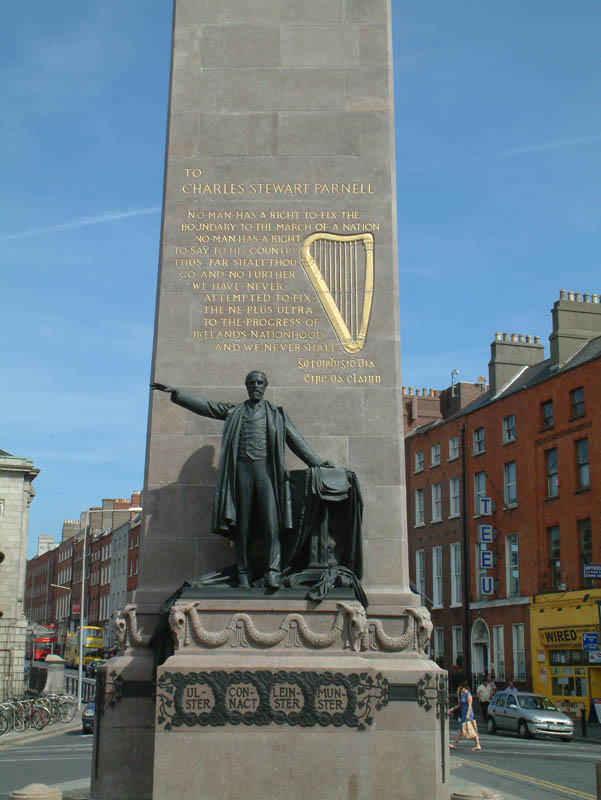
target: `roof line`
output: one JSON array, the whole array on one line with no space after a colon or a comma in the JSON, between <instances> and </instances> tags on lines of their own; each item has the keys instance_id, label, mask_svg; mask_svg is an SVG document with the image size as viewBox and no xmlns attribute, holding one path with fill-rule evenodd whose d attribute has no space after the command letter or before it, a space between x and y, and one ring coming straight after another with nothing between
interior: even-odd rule
<instances>
[{"instance_id":1,"label":"roof line","mask_svg":"<svg viewBox=\"0 0 601 800\"><path fill-rule=\"evenodd\" d=\"M492 400L498 397L506 391L531 365L525 365L517 371L515 375L504 384L489 400Z\"/></svg>"}]
</instances>

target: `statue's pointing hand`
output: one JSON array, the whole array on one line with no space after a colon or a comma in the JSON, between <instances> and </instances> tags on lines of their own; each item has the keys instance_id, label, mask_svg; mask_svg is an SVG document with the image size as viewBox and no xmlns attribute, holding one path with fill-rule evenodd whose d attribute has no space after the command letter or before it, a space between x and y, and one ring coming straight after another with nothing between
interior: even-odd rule
<instances>
[{"instance_id":1,"label":"statue's pointing hand","mask_svg":"<svg viewBox=\"0 0 601 800\"><path fill-rule=\"evenodd\" d=\"M160 391L172 393L178 390L174 387L172 387L158 382L154 382L150 384L150 388L154 390L158 390Z\"/></svg>"}]
</instances>

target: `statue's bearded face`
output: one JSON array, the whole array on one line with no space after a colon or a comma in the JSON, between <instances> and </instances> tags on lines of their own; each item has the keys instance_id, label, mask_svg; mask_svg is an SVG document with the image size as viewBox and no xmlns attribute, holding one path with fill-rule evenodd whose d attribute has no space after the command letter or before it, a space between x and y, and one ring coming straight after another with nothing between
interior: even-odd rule
<instances>
[{"instance_id":1,"label":"statue's bearded face","mask_svg":"<svg viewBox=\"0 0 601 800\"><path fill-rule=\"evenodd\" d=\"M252 372L247 376L246 385L249 399L255 401L260 401L264 395L267 385L267 380L265 376L262 372Z\"/></svg>"}]
</instances>

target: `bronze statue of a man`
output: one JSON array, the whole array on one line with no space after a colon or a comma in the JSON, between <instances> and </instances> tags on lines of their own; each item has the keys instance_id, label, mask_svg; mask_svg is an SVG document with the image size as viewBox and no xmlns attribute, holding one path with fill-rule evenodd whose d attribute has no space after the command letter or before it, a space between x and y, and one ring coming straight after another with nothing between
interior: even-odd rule
<instances>
[{"instance_id":1,"label":"bronze statue of a man","mask_svg":"<svg viewBox=\"0 0 601 800\"><path fill-rule=\"evenodd\" d=\"M285 460L285 444L308 466L334 466L318 457L296 430L281 407L276 407L263 398L268 382L264 372L251 371L245 381L249 399L239 404L214 402L161 383L152 383L150 388L171 393L172 401L197 414L225 421L214 500L212 526L213 532L234 538L239 587L248 588L251 580L250 557L253 521L258 523L263 542L265 566L265 585L271 588L278 588L281 568L280 531L292 527L291 499Z\"/></svg>"}]
</instances>

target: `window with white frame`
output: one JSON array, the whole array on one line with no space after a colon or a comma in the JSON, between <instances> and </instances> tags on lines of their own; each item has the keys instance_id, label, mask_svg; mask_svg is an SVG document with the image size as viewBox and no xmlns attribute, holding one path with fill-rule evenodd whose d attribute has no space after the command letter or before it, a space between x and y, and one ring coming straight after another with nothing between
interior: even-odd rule
<instances>
[{"instance_id":1,"label":"window with white frame","mask_svg":"<svg viewBox=\"0 0 601 800\"><path fill-rule=\"evenodd\" d=\"M503 442L507 443L515 441L516 437L515 414L511 414L503 418L502 423Z\"/></svg>"},{"instance_id":2,"label":"window with white frame","mask_svg":"<svg viewBox=\"0 0 601 800\"><path fill-rule=\"evenodd\" d=\"M504 498L506 506L513 506L517 504L516 464L515 460L504 464Z\"/></svg>"},{"instance_id":3,"label":"window with white frame","mask_svg":"<svg viewBox=\"0 0 601 800\"><path fill-rule=\"evenodd\" d=\"M547 484L547 497L550 498L557 497L559 494L557 448L553 448L545 451L545 461Z\"/></svg>"},{"instance_id":4,"label":"window with white frame","mask_svg":"<svg viewBox=\"0 0 601 800\"><path fill-rule=\"evenodd\" d=\"M554 416L553 401L549 400L544 402L540 404L541 416L541 424L543 428L553 427L554 423Z\"/></svg>"},{"instance_id":5,"label":"window with white frame","mask_svg":"<svg viewBox=\"0 0 601 800\"><path fill-rule=\"evenodd\" d=\"M507 597L519 597L519 562L518 537L517 533L507 534L505 541L506 569L506 589Z\"/></svg>"},{"instance_id":6,"label":"window with white frame","mask_svg":"<svg viewBox=\"0 0 601 800\"><path fill-rule=\"evenodd\" d=\"M441 608L443 605L443 576L442 553L442 546L436 546L432 548L432 592L433 590L432 600L434 608Z\"/></svg>"},{"instance_id":7,"label":"window with white frame","mask_svg":"<svg viewBox=\"0 0 601 800\"><path fill-rule=\"evenodd\" d=\"M479 454L485 452L485 438L484 427L478 427L473 432L473 454Z\"/></svg>"},{"instance_id":8,"label":"window with white frame","mask_svg":"<svg viewBox=\"0 0 601 800\"><path fill-rule=\"evenodd\" d=\"M459 456L459 436L454 436L449 439L449 451L448 460L456 460Z\"/></svg>"},{"instance_id":9,"label":"window with white frame","mask_svg":"<svg viewBox=\"0 0 601 800\"><path fill-rule=\"evenodd\" d=\"M416 473L424 470L424 452L421 450L418 451L415 451L415 466L414 470Z\"/></svg>"},{"instance_id":10,"label":"window with white frame","mask_svg":"<svg viewBox=\"0 0 601 800\"><path fill-rule=\"evenodd\" d=\"M463 666L463 628L460 626L452 626L452 647L453 665L462 668Z\"/></svg>"},{"instance_id":11,"label":"window with white frame","mask_svg":"<svg viewBox=\"0 0 601 800\"><path fill-rule=\"evenodd\" d=\"M578 535L580 548L581 568L584 569L584 565L592 563L592 539L591 520L588 518L577 521ZM592 588L594 584L592 579L582 577L582 584L584 588Z\"/></svg>"},{"instance_id":12,"label":"window with white frame","mask_svg":"<svg viewBox=\"0 0 601 800\"><path fill-rule=\"evenodd\" d=\"M424 525L424 489L415 489L415 527L419 526Z\"/></svg>"},{"instance_id":13,"label":"window with white frame","mask_svg":"<svg viewBox=\"0 0 601 800\"><path fill-rule=\"evenodd\" d=\"M457 606L462 604L462 581L461 542L454 542L450 546L451 580L451 606Z\"/></svg>"},{"instance_id":14,"label":"window with white frame","mask_svg":"<svg viewBox=\"0 0 601 800\"><path fill-rule=\"evenodd\" d=\"M458 477L449 479L449 518L458 517L460 514L460 482Z\"/></svg>"},{"instance_id":15,"label":"window with white frame","mask_svg":"<svg viewBox=\"0 0 601 800\"><path fill-rule=\"evenodd\" d=\"M436 466L440 464L441 457L440 448L440 444L435 444L431 446L431 466Z\"/></svg>"},{"instance_id":16,"label":"window with white frame","mask_svg":"<svg viewBox=\"0 0 601 800\"><path fill-rule=\"evenodd\" d=\"M586 437L575 442L577 481L577 490L587 489L590 487L589 466L588 444L588 440Z\"/></svg>"},{"instance_id":17,"label":"window with white frame","mask_svg":"<svg viewBox=\"0 0 601 800\"><path fill-rule=\"evenodd\" d=\"M513 678L516 680L522 680L526 677L525 656L524 623L513 623L512 628L513 658Z\"/></svg>"},{"instance_id":18,"label":"window with white frame","mask_svg":"<svg viewBox=\"0 0 601 800\"><path fill-rule=\"evenodd\" d=\"M493 628L493 656L494 674L496 681L505 681L505 669L504 646L504 625L495 625Z\"/></svg>"},{"instance_id":19,"label":"window with white frame","mask_svg":"<svg viewBox=\"0 0 601 800\"><path fill-rule=\"evenodd\" d=\"M584 395L584 391L583 387L576 388L570 392L571 414L571 419L584 416L585 412Z\"/></svg>"},{"instance_id":20,"label":"window with white frame","mask_svg":"<svg viewBox=\"0 0 601 800\"><path fill-rule=\"evenodd\" d=\"M417 592L421 597L421 601L422 605L425 605L425 550L418 550L416 553L416 588Z\"/></svg>"},{"instance_id":21,"label":"window with white frame","mask_svg":"<svg viewBox=\"0 0 601 800\"><path fill-rule=\"evenodd\" d=\"M481 471L474 474L473 484L474 482L474 512L476 516L480 516L480 499L486 496L486 477L484 471Z\"/></svg>"},{"instance_id":22,"label":"window with white frame","mask_svg":"<svg viewBox=\"0 0 601 800\"><path fill-rule=\"evenodd\" d=\"M433 660L440 665L442 665L444 661L444 628L440 627L436 627L433 631Z\"/></svg>"},{"instance_id":23,"label":"window with white frame","mask_svg":"<svg viewBox=\"0 0 601 800\"><path fill-rule=\"evenodd\" d=\"M441 483L436 483L431 486L432 515L432 522L437 522L442 520L442 506Z\"/></svg>"},{"instance_id":24,"label":"window with white frame","mask_svg":"<svg viewBox=\"0 0 601 800\"><path fill-rule=\"evenodd\" d=\"M551 526L547 528L547 534L549 542L549 559L551 586L553 591L559 591L561 582L561 564L560 555L561 551L560 544L560 530L559 526Z\"/></svg>"}]
</instances>

